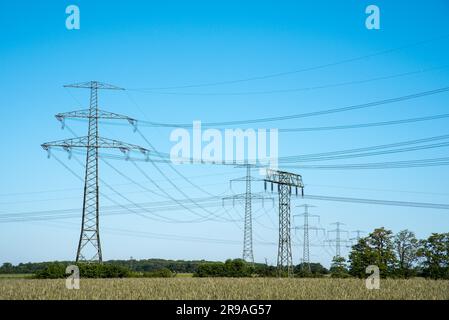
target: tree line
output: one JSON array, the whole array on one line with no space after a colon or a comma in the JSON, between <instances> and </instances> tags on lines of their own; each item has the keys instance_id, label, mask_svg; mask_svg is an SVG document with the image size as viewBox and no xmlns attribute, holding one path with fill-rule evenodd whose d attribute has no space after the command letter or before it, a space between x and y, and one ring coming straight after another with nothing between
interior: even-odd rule
<instances>
[{"instance_id":1,"label":"tree line","mask_svg":"<svg viewBox=\"0 0 449 320\"><path fill-rule=\"evenodd\" d=\"M384 278L408 278L417 276L434 279L449 279L449 233L433 233L426 239L418 239L412 231L406 230L401 231L396 234L382 227L376 229L366 237L362 238L352 247L347 261L343 258L339 257L335 257L330 270L339 276L366 277L366 268L370 265L374 265L378 267L380 272L380 276Z\"/></svg>"},{"instance_id":2,"label":"tree line","mask_svg":"<svg viewBox=\"0 0 449 320\"><path fill-rule=\"evenodd\" d=\"M343 257L334 257L329 270L317 262L309 265L301 264L294 266L294 273L296 277L322 277L327 276L343 278L348 277L367 278L366 268L371 265L378 266L381 278L401 278L422 277L434 279L449 279L449 233L433 233L426 239L418 239L413 232L406 230L401 231L396 234L382 227L376 229L367 236L359 239L357 243L352 246L347 259ZM202 260L189 261L177 260L149 259L141 260L129 259L131 260L111 260L99 265L87 265L79 264L81 277L172 277L179 273L190 273L197 277L274 277L278 275L276 267L265 264L255 263L248 263L241 259L230 259L224 262L214 262ZM65 268L74 262L43 262L41 263L22 263L15 266L10 263L4 263L0 268L0 274L33 274L39 278L61 278L66 277Z\"/></svg>"}]
</instances>

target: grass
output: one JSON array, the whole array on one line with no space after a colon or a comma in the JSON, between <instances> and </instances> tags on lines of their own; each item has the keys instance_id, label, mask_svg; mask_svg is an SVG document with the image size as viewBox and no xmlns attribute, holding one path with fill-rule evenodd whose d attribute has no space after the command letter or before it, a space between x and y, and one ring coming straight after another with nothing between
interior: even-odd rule
<instances>
[{"instance_id":1,"label":"grass","mask_svg":"<svg viewBox=\"0 0 449 320\"><path fill-rule=\"evenodd\" d=\"M233 279L227 278L184 278L154 279L81 279L79 290L69 290L65 288L65 280L8 279L0 279L0 299L148 299L154 300L159 299L211 299L216 300L229 299L233 300L246 299L370 299L440 299L449 300L449 281L416 279L408 280L382 280L380 290L366 290L364 280L352 279L292 279L258 278Z\"/></svg>"},{"instance_id":2,"label":"grass","mask_svg":"<svg viewBox=\"0 0 449 320\"><path fill-rule=\"evenodd\" d=\"M0 279L17 279L32 278L33 276L33 274L0 274Z\"/></svg>"}]
</instances>

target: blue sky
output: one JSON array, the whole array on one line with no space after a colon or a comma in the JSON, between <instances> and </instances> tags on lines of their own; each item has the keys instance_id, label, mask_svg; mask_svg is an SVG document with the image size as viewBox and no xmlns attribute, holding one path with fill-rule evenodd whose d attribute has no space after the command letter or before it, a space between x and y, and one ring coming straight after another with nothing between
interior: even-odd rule
<instances>
[{"instance_id":1,"label":"blue sky","mask_svg":"<svg viewBox=\"0 0 449 320\"><path fill-rule=\"evenodd\" d=\"M88 107L88 92L80 89L63 89L64 84L93 80L103 81L129 89L125 92L100 92L100 108L144 120L160 122L225 121L295 114L380 100L444 87L449 84L448 41L449 19L449 3L433 0L424 2L358 1L133 1L54 1L2 3L0 13L0 69L2 132L2 182L0 186L0 214L8 214L81 208L82 183L54 159L48 159L39 145L44 142L71 137L69 131L60 129L54 114ZM207 259L221 260L241 256L242 222L161 223L130 214L101 216L102 247L104 259L138 258ZM296 170L303 175L307 193L332 196L439 203L448 203L448 167L436 167L369 170ZM66 219L0 223L0 262L17 262L73 259L78 239L81 214ZM394 126L332 131L281 133L280 138L280 156L297 155L387 144L447 134L447 119ZM407 228L424 238L432 232L448 232L449 212L440 210L311 201L323 227L333 230L332 222L342 221L346 230L369 230L382 226L398 231ZM447 113L448 93L378 107L317 117L260 124L263 128L311 127L386 121ZM228 180L244 175L244 170L227 166L177 166L177 170L215 195L230 195ZM275 263L277 247L260 242L277 243L277 210L255 206L255 237L254 254L257 261ZM265 79L225 85L144 92L134 89L179 86L241 79L291 71L358 57L427 40L422 44L337 66ZM167 201L142 190L100 163L101 178L135 202ZM427 150L335 161L326 164L383 162L445 157L447 147ZM322 86L432 69L428 71L386 80L315 90L265 94L227 94ZM102 124L101 135L145 146L145 142L128 127ZM141 131L161 151L168 153L172 144L169 140L170 129L141 127ZM127 161L110 161L120 171L150 189L158 190ZM81 12L81 30L65 29L65 7L77 3ZM365 25L365 7L377 4L381 11L381 30L366 30ZM203 197L204 193L190 185L169 168L162 165L164 172L192 198ZM140 166L175 198L183 198L149 162ZM332 255L332 248L312 247L312 260L328 265ZM241 220L243 207L224 208L211 208L227 219ZM196 219L194 213L179 210L160 212L178 220ZM83 170L76 162L60 152L58 157L82 176ZM78 135L86 135L86 122L67 122ZM299 240L294 237L293 258L296 264L300 258ZM175 236L198 237L205 241L174 240ZM230 243L215 243L206 239L230 239ZM255 183L252 190L263 191L263 183ZM313 235L312 241L319 245L322 237ZM234 185L234 192L243 192L243 186ZM102 191L112 196L112 191L102 187ZM119 202L127 205L126 200L114 197ZM111 205L105 198L101 205ZM116 229L128 230L125 235Z\"/></svg>"}]
</instances>

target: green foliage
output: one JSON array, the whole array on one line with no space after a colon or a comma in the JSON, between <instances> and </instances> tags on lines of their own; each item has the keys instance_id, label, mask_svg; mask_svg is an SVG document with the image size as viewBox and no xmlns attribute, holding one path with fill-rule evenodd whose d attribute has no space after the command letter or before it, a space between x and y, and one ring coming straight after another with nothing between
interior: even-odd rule
<instances>
[{"instance_id":1,"label":"green foliage","mask_svg":"<svg viewBox=\"0 0 449 320\"><path fill-rule=\"evenodd\" d=\"M416 275L416 270L412 267L418 258L419 242L414 233L408 230L404 230L396 234L394 238L394 246L396 251L397 263L397 268L395 272L396 275L403 278L408 278L412 277Z\"/></svg>"},{"instance_id":2,"label":"green foliage","mask_svg":"<svg viewBox=\"0 0 449 320\"><path fill-rule=\"evenodd\" d=\"M79 267L80 274L80 278L122 278L130 276L130 271L123 267L115 265L107 264L90 264L80 263L76 265ZM35 274L35 278L40 279L52 279L65 278L69 275L65 273L67 264L59 263L50 264L45 268L36 272Z\"/></svg>"},{"instance_id":3,"label":"green foliage","mask_svg":"<svg viewBox=\"0 0 449 320\"><path fill-rule=\"evenodd\" d=\"M393 236L392 231L381 228L377 228L368 237L360 239L358 243L352 247L352 250L349 256L350 267L349 268L349 274L362 278L366 276L365 271L369 265L377 265L380 271L380 276L384 278L395 274L395 267L397 263L397 259L394 251Z\"/></svg>"},{"instance_id":4,"label":"green foliage","mask_svg":"<svg viewBox=\"0 0 449 320\"><path fill-rule=\"evenodd\" d=\"M429 238L420 242L421 246L418 252L418 256L423 259L422 264L422 275L429 278L436 279L449 279L449 233L437 234L439 233L433 233Z\"/></svg>"},{"instance_id":5,"label":"green foliage","mask_svg":"<svg viewBox=\"0 0 449 320\"><path fill-rule=\"evenodd\" d=\"M210 263L206 263L199 265L197 271L194 275L196 277L249 277L253 274L255 269L248 263L241 259L237 259L233 260L229 259L224 263L220 262Z\"/></svg>"},{"instance_id":6,"label":"green foliage","mask_svg":"<svg viewBox=\"0 0 449 320\"><path fill-rule=\"evenodd\" d=\"M330 271L332 279L333 278L345 278L349 277L349 275L348 270L346 265L346 261L344 257L336 256L335 256L332 261L331 267L329 271Z\"/></svg>"},{"instance_id":7,"label":"green foliage","mask_svg":"<svg viewBox=\"0 0 449 320\"><path fill-rule=\"evenodd\" d=\"M148 278L168 278L175 277L176 275L176 273L174 273L170 270L166 268L162 268L164 269L155 270L150 272L145 272L143 273L143 277Z\"/></svg>"},{"instance_id":8,"label":"green foliage","mask_svg":"<svg viewBox=\"0 0 449 320\"><path fill-rule=\"evenodd\" d=\"M294 267L294 270L295 276L300 277L311 277L315 278L325 276L323 275L329 274L329 270L328 270L319 263L310 263L310 273L307 265L303 263L300 264Z\"/></svg>"},{"instance_id":9,"label":"green foliage","mask_svg":"<svg viewBox=\"0 0 449 320\"><path fill-rule=\"evenodd\" d=\"M34 277L38 279L54 279L65 278L67 277L66 273L65 275L66 265L61 263L52 263L45 267L45 268L40 270L35 273Z\"/></svg>"}]
</instances>

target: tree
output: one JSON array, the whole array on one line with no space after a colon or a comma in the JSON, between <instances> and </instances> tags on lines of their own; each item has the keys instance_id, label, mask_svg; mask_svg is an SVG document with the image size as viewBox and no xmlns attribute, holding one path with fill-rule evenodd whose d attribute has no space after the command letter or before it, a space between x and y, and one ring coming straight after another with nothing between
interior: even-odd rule
<instances>
[{"instance_id":1,"label":"tree","mask_svg":"<svg viewBox=\"0 0 449 320\"><path fill-rule=\"evenodd\" d=\"M415 270L413 269L413 265L417 260L418 256L419 242L414 233L408 230L403 230L398 233L394 238L394 243L396 254L398 267L397 274L402 277L409 278L415 274Z\"/></svg>"},{"instance_id":2,"label":"tree","mask_svg":"<svg viewBox=\"0 0 449 320\"><path fill-rule=\"evenodd\" d=\"M361 278L364 278L366 274L366 266L372 265L376 263L376 259L374 251L369 245L369 241L368 237L359 239L358 243L353 246L351 251L349 255L349 264L350 262L349 271L350 275Z\"/></svg>"},{"instance_id":3,"label":"tree","mask_svg":"<svg viewBox=\"0 0 449 320\"><path fill-rule=\"evenodd\" d=\"M2 263L4 264L0 267L0 273L3 274L8 274L13 273L14 268L12 264L7 262L6 263Z\"/></svg>"},{"instance_id":4,"label":"tree","mask_svg":"<svg viewBox=\"0 0 449 320\"><path fill-rule=\"evenodd\" d=\"M329 270L328 270L323 266L319 263L310 263L310 271L309 273L308 265L304 263L301 263L294 267L294 273L299 277L320 277L324 275L329 273Z\"/></svg>"},{"instance_id":5,"label":"tree","mask_svg":"<svg viewBox=\"0 0 449 320\"><path fill-rule=\"evenodd\" d=\"M331 267L330 269L331 277L336 278L345 278L349 276L345 258L340 256L335 256L332 261Z\"/></svg>"},{"instance_id":6,"label":"tree","mask_svg":"<svg viewBox=\"0 0 449 320\"><path fill-rule=\"evenodd\" d=\"M393 236L393 232L382 227L374 230L368 237L360 239L358 243L352 247L352 250L349 256L350 266L349 271L352 276L365 277L365 270L370 265L375 265L379 268L381 277L385 277L394 274L396 259L394 252Z\"/></svg>"},{"instance_id":7,"label":"tree","mask_svg":"<svg viewBox=\"0 0 449 320\"><path fill-rule=\"evenodd\" d=\"M439 233L433 233L429 238L420 242L421 246L418 252L418 254L423 260L422 264L423 268L423 275L430 278L437 279L442 278L449 279L449 233L437 234Z\"/></svg>"}]
</instances>

